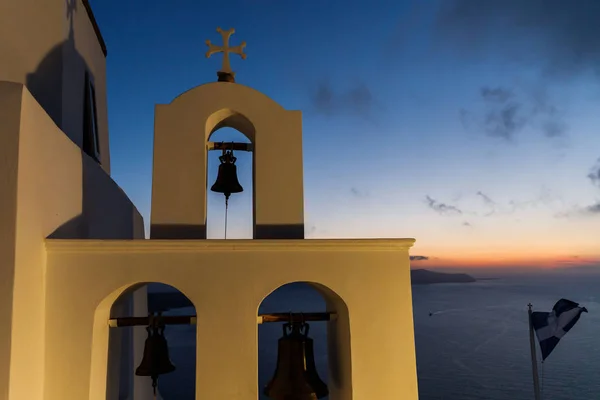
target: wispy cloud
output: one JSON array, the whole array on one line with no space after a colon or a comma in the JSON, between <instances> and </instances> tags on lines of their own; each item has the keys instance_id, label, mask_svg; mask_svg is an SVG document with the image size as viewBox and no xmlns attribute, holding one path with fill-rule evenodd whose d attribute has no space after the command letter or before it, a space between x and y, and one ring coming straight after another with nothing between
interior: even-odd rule
<instances>
[{"instance_id":1,"label":"wispy cloud","mask_svg":"<svg viewBox=\"0 0 600 400\"><path fill-rule=\"evenodd\" d=\"M588 214L596 214L600 215L600 202L597 202L597 203L587 206L584 208L584 212Z\"/></svg>"},{"instance_id":2,"label":"wispy cloud","mask_svg":"<svg viewBox=\"0 0 600 400\"><path fill-rule=\"evenodd\" d=\"M440 202L432 198L428 195L426 195L426 203L428 207L440 214L444 215L461 214L463 213L461 209L453 205Z\"/></svg>"},{"instance_id":3,"label":"wispy cloud","mask_svg":"<svg viewBox=\"0 0 600 400\"><path fill-rule=\"evenodd\" d=\"M590 71L600 74L600 47L597 39L600 35L600 7L597 0L580 0L574 1L554 0L444 0L440 4L434 25L434 36L436 44L454 52L459 52L460 56L504 58L512 62L520 62L529 67L538 67L545 76L555 78L570 78Z\"/></svg>"},{"instance_id":4,"label":"wispy cloud","mask_svg":"<svg viewBox=\"0 0 600 400\"><path fill-rule=\"evenodd\" d=\"M369 196L369 193L366 191L359 189L356 187L351 187L350 190L350 194L355 197L360 198L365 198Z\"/></svg>"},{"instance_id":5,"label":"wispy cloud","mask_svg":"<svg viewBox=\"0 0 600 400\"><path fill-rule=\"evenodd\" d=\"M596 0L578 0L574 1L554 0L441 0L437 8L433 26L433 37L434 50L446 51L463 60L499 62L522 65L529 71L537 71L538 87L516 93L514 89L502 87L485 87L480 90L485 110L481 113L471 110L460 110L459 117L464 126L475 127L490 136L513 142L524 129L533 127L541 131L548 138L563 137L569 128L565 120L565 99L551 100L548 94L549 87L585 76L593 75L600 79L600 47L597 39L600 35L600 3Z\"/></svg>"},{"instance_id":6,"label":"wispy cloud","mask_svg":"<svg viewBox=\"0 0 600 400\"><path fill-rule=\"evenodd\" d=\"M429 257L427 256L416 255L414 256L410 256L410 260L413 261L424 261L429 260Z\"/></svg>"},{"instance_id":7,"label":"wispy cloud","mask_svg":"<svg viewBox=\"0 0 600 400\"><path fill-rule=\"evenodd\" d=\"M485 205L489 208L489 211L484 215L489 216L493 214L497 211L497 203L493 200L487 195L481 191L477 191L476 196L480 197L483 201Z\"/></svg>"},{"instance_id":8,"label":"wispy cloud","mask_svg":"<svg viewBox=\"0 0 600 400\"><path fill-rule=\"evenodd\" d=\"M519 211L532 208L545 207L551 209L557 206L564 207L564 202L562 197L542 185L538 194L530 199L524 200L519 200L515 199L507 201L499 201L493 198L481 190L461 195L453 204L443 203L426 195L426 205L441 214L460 214L477 218L478 217L504 216L511 215ZM472 226L472 222L464 221L463 226ZM473 201L475 197L479 201Z\"/></svg>"},{"instance_id":9,"label":"wispy cloud","mask_svg":"<svg viewBox=\"0 0 600 400\"><path fill-rule=\"evenodd\" d=\"M561 218L565 218L581 216L600 216L600 198L593 203L589 205L583 206L579 206L579 205L571 207L571 209L557 213L554 217ZM587 178L590 180L591 184L599 188L600 188L600 157L596 162L590 169L589 173L587 174Z\"/></svg>"},{"instance_id":10,"label":"wispy cloud","mask_svg":"<svg viewBox=\"0 0 600 400\"><path fill-rule=\"evenodd\" d=\"M507 141L513 141L519 133L528 127L541 130L546 138L554 138L562 136L566 133L568 126L563 118L563 114L551 100L545 88L540 86L534 87L528 87L521 85L519 90L502 86L492 87L481 87L480 96L483 102L483 110L480 112L463 109L459 110L459 116L464 127L468 129L473 125L489 136L501 138Z\"/></svg>"},{"instance_id":11,"label":"wispy cloud","mask_svg":"<svg viewBox=\"0 0 600 400\"><path fill-rule=\"evenodd\" d=\"M514 135L524 127L527 121L526 117L523 115L522 104L514 100L514 94L510 91L504 88L496 88L492 89L485 87L481 89L481 96L488 107L484 120L484 128L490 136L497 136L509 140L513 139Z\"/></svg>"},{"instance_id":12,"label":"wispy cloud","mask_svg":"<svg viewBox=\"0 0 600 400\"><path fill-rule=\"evenodd\" d=\"M587 176L593 185L600 188L600 157L591 169ZM600 200L597 200L596 202L590 205L583 207L582 210L583 213L589 215L600 215Z\"/></svg>"},{"instance_id":13,"label":"wispy cloud","mask_svg":"<svg viewBox=\"0 0 600 400\"><path fill-rule=\"evenodd\" d=\"M589 174L586 176L589 178L593 185L598 186L600 189L600 159L599 157L595 164L590 170Z\"/></svg>"},{"instance_id":14,"label":"wispy cloud","mask_svg":"<svg viewBox=\"0 0 600 400\"><path fill-rule=\"evenodd\" d=\"M590 180L593 185L600 188L600 159L599 157L594 165L590 170L589 174L587 176ZM596 215L600 215L600 200L597 200L595 203L584 208L586 213Z\"/></svg>"},{"instance_id":15,"label":"wispy cloud","mask_svg":"<svg viewBox=\"0 0 600 400\"><path fill-rule=\"evenodd\" d=\"M311 94L310 98L314 111L327 116L344 115L353 115L369 119L372 116L375 105L375 99L371 90L367 85L361 82L355 84L343 91L335 91L330 81L322 81Z\"/></svg>"},{"instance_id":16,"label":"wispy cloud","mask_svg":"<svg viewBox=\"0 0 600 400\"><path fill-rule=\"evenodd\" d=\"M554 216L557 218L578 218L576 217L583 218L593 216L600 216L600 201L586 206L580 206L578 205L570 207L570 209L558 212Z\"/></svg>"},{"instance_id":17,"label":"wispy cloud","mask_svg":"<svg viewBox=\"0 0 600 400\"><path fill-rule=\"evenodd\" d=\"M583 257L576 255L567 258L556 261L557 264L562 265L578 267L586 268L587 267L600 267L600 259L592 257Z\"/></svg>"}]
</instances>

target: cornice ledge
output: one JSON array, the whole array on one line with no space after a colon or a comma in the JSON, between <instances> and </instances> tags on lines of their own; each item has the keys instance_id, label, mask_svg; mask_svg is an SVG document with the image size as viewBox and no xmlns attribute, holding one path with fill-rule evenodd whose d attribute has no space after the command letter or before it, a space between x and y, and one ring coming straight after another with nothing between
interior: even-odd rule
<instances>
[{"instance_id":1,"label":"cornice ledge","mask_svg":"<svg viewBox=\"0 0 600 400\"><path fill-rule=\"evenodd\" d=\"M150 253L181 252L194 253L232 251L242 251L246 252L253 251L398 251L407 250L414 245L415 239L409 238L387 238L385 239L307 239L285 240L281 239L271 240L234 239L226 240L169 240L147 239L123 240L71 239L46 239L45 244L48 253L99 253L103 252L120 253Z\"/></svg>"}]
</instances>

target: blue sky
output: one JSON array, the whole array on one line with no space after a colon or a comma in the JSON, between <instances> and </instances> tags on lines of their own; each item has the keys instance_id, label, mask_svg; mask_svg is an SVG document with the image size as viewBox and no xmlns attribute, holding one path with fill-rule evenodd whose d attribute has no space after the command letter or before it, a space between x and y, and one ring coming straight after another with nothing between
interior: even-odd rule
<instances>
[{"instance_id":1,"label":"blue sky","mask_svg":"<svg viewBox=\"0 0 600 400\"><path fill-rule=\"evenodd\" d=\"M315 1L238 0L223 2L128 0L91 1L108 49L108 93L113 177L130 196L149 224L154 105L167 102L192 87L215 80L222 57L205 58L205 39L220 43L217 27L236 29L231 45L246 41L247 60L231 56L237 82L264 92L287 109L302 109L304 129L305 213L307 237L415 237L418 241L412 253L429 257L422 266L600 265L600 208L600 153L599 118L600 36L600 4L593 0L568 1L464 0L424 1ZM237 153L240 181L247 191L231 199L228 238L247 238L251 236L249 155ZM222 196L210 193L209 198L209 237L223 237ZM243 139L240 133L226 129L216 132L213 140ZM208 169L214 180L217 167L216 153Z\"/></svg>"}]
</instances>

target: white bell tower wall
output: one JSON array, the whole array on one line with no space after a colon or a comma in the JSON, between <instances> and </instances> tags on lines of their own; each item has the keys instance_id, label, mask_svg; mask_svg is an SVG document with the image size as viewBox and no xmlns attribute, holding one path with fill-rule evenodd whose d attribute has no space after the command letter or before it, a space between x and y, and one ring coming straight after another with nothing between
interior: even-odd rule
<instances>
[{"instance_id":1,"label":"white bell tower wall","mask_svg":"<svg viewBox=\"0 0 600 400\"><path fill-rule=\"evenodd\" d=\"M183 93L169 104L157 105L155 111L155 127L152 196L151 225L151 239L205 239L207 215L207 146L211 133L226 126L235 129L246 135L253 145L253 226L255 239L304 239L302 137L302 116L300 111L288 111L262 93L243 85L226 82L216 82L202 85Z\"/></svg>"}]
</instances>

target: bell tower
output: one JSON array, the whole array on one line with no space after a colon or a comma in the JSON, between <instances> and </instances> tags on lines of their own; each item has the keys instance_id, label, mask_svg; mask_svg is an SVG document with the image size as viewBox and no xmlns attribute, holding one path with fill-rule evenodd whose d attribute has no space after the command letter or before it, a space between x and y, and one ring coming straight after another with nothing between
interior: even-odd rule
<instances>
[{"instance_id":1,"label":"bell tower","mask_svg":"<svg viewBox=\"0 0 600 400\"><path fill-rule=\"evenodd\" d=\"M409 250L415 239L404 238L299 240L304 238L302 113L286 109L262 93L237 82L228 62L231 54L244 55L244 45L229 47L229 39L234 30L221 31L223 46L209 45L207 56L221 52L225 57L217 81L197 86L155 109L151 227L151 241L143 238L141 214L108 174L106 110L104 55L90 17L84 13L74 22L76 48L88 57L81 60L62 43L67 31L63 0L47 0L42 8L33 7L34 0L0 1L0 49L19 50L13 60L0 60L0 80L13 77L15 82L0 82L0 277L3 281L0 335L0 400L67 400L149 399L152 379L177 367L194 383L195 399L258 400L260 391L275 400L289 399L299 386L304 399L327 396L331 400L418 400ZM206 240L207 192L212 190L233 197L242 189L252 194L253 240ZM258 325L284 322L278 344L262 334L282 355L270 383L260 377L261 352ZM320 299L307 298L299 313L291 313L276 296L266 299L282 286L295 283L310 287ZM197 325L177 340L186 362L167 363L166 338L156 338L167 325ZM51 75L39 74L38 99L28 91L27 75L49 49ZM213 133L227 126L247 136L249 143L215 143ZM219 180L207 182L207 156L211 150L222 156ZM251 168L252 189L235 185L244 168ZM236 164L234 157L245 151L253 153L252 165ZM312 347L308 327L314 320L323 330L313 332L321 345ZM86 132L88 148L73 139L65 122L77 133ZM167 285L178 291L148 291L148 283ZM164 309L178 309L191 315L152 315ZM327 376L316 369L315 357L327 363ZM54 78L63 76L65 86L57 97ZM190 397L163 387L165 396ZM79 113L69 121L63 118L72 108ZM291 301L304 296L296 291L288 296ZM18 27L26 35L6 34ZM87 4L88 0L70 0L68 4ZM195 353L195 367L187 363ZM172 382L178 386L180 378L172 375ZM46 109L41 98L53 103ZM195 346L189 335L195 330ZM9 2L9 14L2 13ZM70 81L79 74L79 83Z\"/></svg>"},{"instance_id":2,"label":"bell tower","mask_svg":"<svg viewBox=\"0 0 600 400\"><path fill-rule=\"evenodd\" d=\"M208 41L207 58L216 53L223 53L223 66L217 73L218 81L198 86L180 95L169 104L157 105L155 109L155 123L151 223L150 239L206 239L207 203L207 151L223 151L223 146L229 146L226 151L253 151L253 239L304 239L302 128L302 115L300 111L287 110L261 92L235 82L235 74L230 68L229 55L236 54L246 58L244 51L245 43L233 47L229 47L229 39L235 30L224 31L219 28L218 32L223 36L223 46L217 46ZM235 128L250 140L250 145L241 143L225 144L210 142L210 134L223 127ZM221 167L229 162L222 162Z\"/></svg>"}]
</instances>

